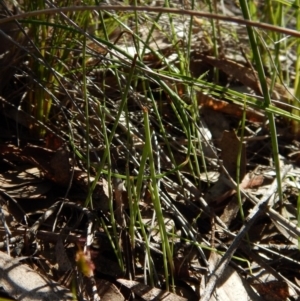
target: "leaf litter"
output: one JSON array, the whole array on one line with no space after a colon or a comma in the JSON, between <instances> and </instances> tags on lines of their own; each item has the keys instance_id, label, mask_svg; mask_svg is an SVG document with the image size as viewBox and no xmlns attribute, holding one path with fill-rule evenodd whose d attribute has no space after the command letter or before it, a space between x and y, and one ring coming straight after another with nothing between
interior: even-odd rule
<instances>
[{"instance_id":1,"label":"leaf litter","mask_svg":"<svg viewBox=\"0 0 300 301\"><path fill-rule=\"evenodd\" d=\"M282 170L289 169L283 181L284 201L280 201L273 185L275 177L268 131L263 111L238 105L227 92L227 85L241 85L251 89L258 98L261 92L255 70L244 62L235 61L226 40L221 43L230 58L214 58L209 47L206 21L194 23L193 44L202 46L193 46L190 64L196 78L204 74L210 82L213 68L218 69L224 81L225 94L212 85L204 87L200 80L195 90L200 121L191 137L197 147L181 169L174 170L175 164L185 163L188 152L188 140L174 102L146 72L137 74L150 82L146 90L138 81L127 91L128 107L121 114L110 146L111 166L102 166L123 177L112 176L111 184L106 172L97 177L97 167L105 154L104 125L108 134L112 133L126 84L123 74L131 63L127 57L116 52L110 54L115 61L108 59L109 47L90 43L90 68L88 89L92 100L89 107L90 133L89 155L92 163L88 171L83 157L73 155L76 151L82 154L86 149L86 117L83 113L84 104L80 89L66 80L65 85L74 94L71 102L62 109L57 104L53 106L53 122L45 125L47 134L39 142L30 140L32 120L22 115L22 103L19 107L9 100L12 91L1 85L1 115L9 119L7 124L1 122L2 131L11 135L1 137L1 194L2 234L1 249L14 257L21 256L26 265L15 260L15 270L24 269L33 274L38 273L57 282L58 293L64 284L70 292L75 279L77 295L87 299L100 300L271 300L282 301L298 297L299 265L300 261L298 248L300 231L297 225L297 209L299 178L299 169L293 147L286 149L285 144L292 144L290 135L279 136ZM159 196L163 210L163 220L174 263L173 286L168 293L166 289L167 278L164 272L162 246L165 238L159 228L153 204L149 162L144 163L143 171L145 175L138 193L139 199L135 200L133 185L140 166L145 144L144 117L146 107L148 111L153 140L153 154L158 174L163 174L159 182ZM182 42L171 46L167 34L162 36L155 30L151 46L157 51L144 54L141 61L155 72L162 73L172 63L174 68L178 67L177 47L185 48ZM180 83L163 77L162 82L180 97L185 104L184 115L191 116L191 103ZM275 84L276 97L285 102L291 96L284 86ZM238 125L245 111L246 118L246 132L242 142ZM129 217L135 205L141 216L131 227ZM125 48L134 35L127 33L127 41L118 38L115 44ZM106 98L105 112L100 112L95 97ZM5 292L18 299L17 287L5 286ZM16 122L25 134L18 137L20 143L16 143L14 128ZM278 120L278 130L286 131L287 124ZM92 185L92 206L85 204ZM237 157L240 152L239 181L237 188ZM74 138L71 144L68 132L70 122ZM239 197L246 219L240 217ZM202 168L196 172L191 166L200 163ZM69 120L65 121L63 109L69 114ZM123 181L128 173L133 182ZM127 66L123 68L119 60L126 61ZM7 274L3 264L1 268L5 278ZM145 31L147 26L140 26L141 34ZM8 255L1 252L4 263ZM232 246L238 236L239 244ZM163 116L159 122L157 111ZM178 25L180 33L184 22ZM151 94L155 102L148 101ZM59 296L61 301L68 297Z\"/></svg>"}]
</instances>

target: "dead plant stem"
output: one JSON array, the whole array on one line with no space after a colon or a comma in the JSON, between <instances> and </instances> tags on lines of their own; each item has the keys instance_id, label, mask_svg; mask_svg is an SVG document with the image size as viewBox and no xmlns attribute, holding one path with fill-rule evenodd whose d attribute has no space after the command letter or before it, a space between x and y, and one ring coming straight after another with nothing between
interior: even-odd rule
<instances>
[{"instance_id":1,"label":"dead plant stem","mask_svg":"<svg viewBox=\"0 0 300 301\"><path fill-rule=\"evenodd\" d=\"M52 8L40 10L33 11L7 17L0 20L0 24L6 23L15 20L19 20L43 14L49 15L64 12L72 12L101 10L114 11L129 11L127 12L138 11L164 13L182 15L186 15L219 20L227 22L230 22L242 25L251 26L262 29L282 33L287 35L296 37L300 38L300 33L299 31L272 25L265 23L257 22L239 18L210 13L191 10L172 8L159 7L139 6L111 5L101 5L99 6L75 6Z\"/></svg>"}]
</instances>

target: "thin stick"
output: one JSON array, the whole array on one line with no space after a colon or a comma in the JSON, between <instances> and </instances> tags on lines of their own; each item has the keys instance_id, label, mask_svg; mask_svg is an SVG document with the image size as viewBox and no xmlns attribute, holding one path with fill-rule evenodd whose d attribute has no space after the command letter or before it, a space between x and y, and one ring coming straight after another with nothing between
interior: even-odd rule
<instances>
[{"instance_id":1,"label":"thin stick","mask_svg":"<svg viewBox=\"0 0 300 301\"><path fill-rule=\"evenodd\" d=\"M66 7L52 8L41 10L33 11L7 17L0 19L0 24L6 23L15 20L19 20L43 14L49 15L64 12L71 12L100 10L115 11L129 11L127 12L136 11L153 12L162 13L166 13L180 15L186 15L212 19L235 23L243 25L251 26L284 34L296 37L300 37L300 32L295 30L285 28L264 23L257 22L239 18L216 14L209 13L190 10L171 8L160 7L138 6L112 5L101 5L97 6L72 6Z\"/></svg>"}]
</instances>

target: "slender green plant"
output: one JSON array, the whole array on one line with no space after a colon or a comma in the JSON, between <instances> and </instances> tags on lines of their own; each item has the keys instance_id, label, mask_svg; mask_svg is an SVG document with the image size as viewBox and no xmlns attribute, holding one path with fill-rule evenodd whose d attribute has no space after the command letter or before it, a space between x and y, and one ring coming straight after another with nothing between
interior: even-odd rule
<instances>
[{"instance_id":1,"label":"slender green plant","mask_svg":"<svg viewBox=\"0 0 300 301\"><path fill-rule=\"evenodd\" d=\"M260 53L258 48L257 41L257 37L255 32L253 28L247 25L247 30L250 44L251 48L258 72L259 79L262 91L264 96L264 100L265 108L267 108L271 105L271 101L268 84L267 83L262 61ZM278 193L281 200L282 200L282 186L280 172L279 150L278 147L277 134L275 122L275 117L273 113L266 111L266 115L268 119L270 129L273 155L276 172L276 176L278 183ZM250 20L249 8L246 1L240 0L241 8L245 19Z\"/></svg>"},{"instance_id":2,"label":"slender green plant","mask_svg":"<svg viewBox=\"0 0 300 301\"><path fill-rule=\"evenodd\" d=\"M300 104L299 105L300 93L300 46L299 39L296 48L296 58L297 56L295 68L296 73L294 87L295 98L292 101L292 103L295 108L294 110L293 108L293 113L299 116L300 114L299 110ZM300 134L300 123L296 121L292 120L291 123L292 130L299 138ZM296 19L296 28L299 32L300 30L300 17L298 12ZM296 0L295 4L298 8L300 4L300 0Z\"/></svg>"}]
</instances>

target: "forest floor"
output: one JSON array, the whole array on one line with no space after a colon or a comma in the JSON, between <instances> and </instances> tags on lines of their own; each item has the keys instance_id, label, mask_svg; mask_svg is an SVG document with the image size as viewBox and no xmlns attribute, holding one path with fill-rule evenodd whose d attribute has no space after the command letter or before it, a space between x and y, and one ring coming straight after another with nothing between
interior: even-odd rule
<instances>
[{"instance_id":1,"label":"forest floor","mask_svg":"<svg viewBox=\"0 0 300 301\"><path fill-rule=\"evenodd\" d=\"M195 14L189 3L163 9L158 2L147 11L125 10L123 5L103 5L100 11L88 6L73 13L61 10L40 19L24 15L23 9L12 14L2 8L0 63L0 196L1 206L0 299L31 300L171 300L256 300L277 301L300 300L300 239L300 161L298 124L299 120L292 105L296 54L293 48L275 64L283 75L289 74L290 84L283 80L272 83L272 59L263 61L272 103L266 104L266 96L253 63L246 27L238 21L212 20ZM241 9L231 1L215 2L214 12L222 16L242 18ZM78 17L84 15L92 26L80 27ZM2 19L14 17L20 21L3 23ZM199 4L198 10L205 14L208 6ZM96 37L105 26L105 39ZM258 23L257 31L265 32Z\"/></svg>"}]
</instances>

